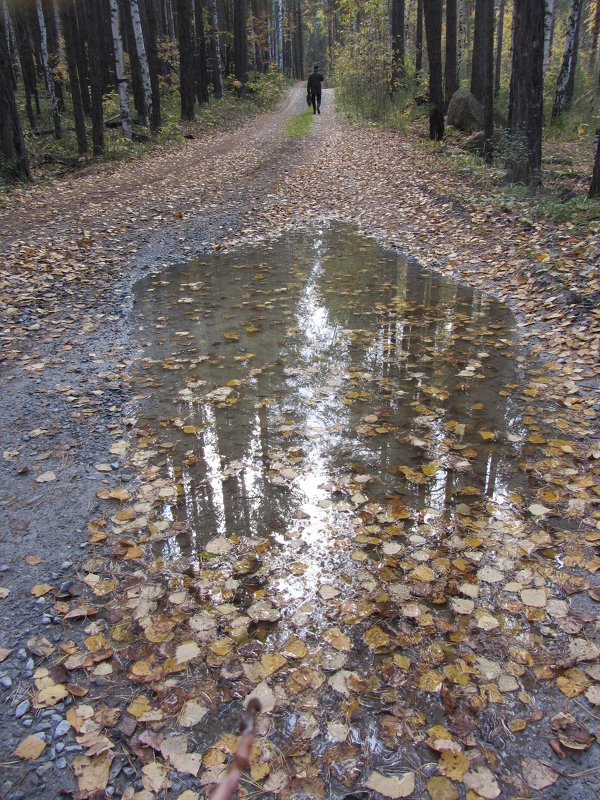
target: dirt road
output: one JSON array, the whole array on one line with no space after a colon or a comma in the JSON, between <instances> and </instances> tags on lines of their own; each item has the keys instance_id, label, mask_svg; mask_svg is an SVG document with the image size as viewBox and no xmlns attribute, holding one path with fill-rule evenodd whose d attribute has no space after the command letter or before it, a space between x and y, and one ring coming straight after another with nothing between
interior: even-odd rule
<instances>
[{"instance_id":1,"label":"dirt road","mask_svg":"<svg viewBox=\"0 0 600 800\"><path fill-rule=\"evenodd\" d=\"M89 739L77 742L69 709L84 706L90 689L96 714L101 703L104 656L109 648L102 625L117 622L103 616L112 578L90 563L109 554L102 527L92 521L107 517L101 494L106 478L116 476L125 498L141 480L136 464L124 459L123 441L132 435L136 389L130 373L141 335L131 327L131 286L141 275L179 263L199 254L259 242L327 218L356 223L361 230L443 272L508 301L522 323L522 342L552 359L546 392L574 413L582 491L598 485L597 453L589 443L597 436L600 321L597 308L583 302L591 290L587 278L569 288L581 293L569 306L564 285L537 268L548 259L563 258L566 270L582 274L597 261L597 239L592 232L576 240L567 225L544 229L484 204L457 202L458 182L428 144L399 134L351 126L334 115L332 90L325 90L323 108L307 140L288 139L282 134L289 117L305 108L303 86L296 86L278 112L261 116L236 133L188 142L169 152L15 193L2 210L0 285L2 342L0 417L2 435L0 547L0 650L1 722L2 730L0 795L7 800L21 800L28 796L48 800L77 789L73 763L100 786L106 770L109 796L136 782L142 800L161 790L162 772L140 783L141 765L149 766L159 746L146 737L137 763L102 758L110 749L101 737L119 723L126 738L131 717L118 723L111 705ZM79 653L84 639L92 660L85 664L87 683L73 678L58 662ZM495 766L492 757L476 767L472 785L485 797L499 797L488 774ZM44 739L45 748L33 761L13 754L19 744L34 732ZM569 763L568 773L586 773L577 787L581 798L587 790L590 750ZM319 797L319 782L309 783L290 791ZM106 596L93 581L81 582L86 573L106 582ZM77 617L92 601L97 608L82 623ZM593 519L597 506L586 506L585 520ZM135 690L150 685L141 673ZM51 700L40 700L38 692L48 689Z\"/></svg>"}]
</instances>

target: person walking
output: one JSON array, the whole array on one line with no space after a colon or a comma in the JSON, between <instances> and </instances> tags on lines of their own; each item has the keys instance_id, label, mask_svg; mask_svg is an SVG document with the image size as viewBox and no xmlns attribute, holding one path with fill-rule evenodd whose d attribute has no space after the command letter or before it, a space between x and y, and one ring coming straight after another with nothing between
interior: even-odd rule
<instances>
[{"instance_id":1,"label":"person walking","mask_svg":"<svg viewBox=\"0 0 600 800\"><path fill-rule=\"evenodd\" d=\"M321 98L321 85L325 77L319 71L318 64L315 64L312 72L309 77L307 85L307 91L311 96L313 111L313 115L316 113L320 114Z\"/></svg>"}]
</instances>

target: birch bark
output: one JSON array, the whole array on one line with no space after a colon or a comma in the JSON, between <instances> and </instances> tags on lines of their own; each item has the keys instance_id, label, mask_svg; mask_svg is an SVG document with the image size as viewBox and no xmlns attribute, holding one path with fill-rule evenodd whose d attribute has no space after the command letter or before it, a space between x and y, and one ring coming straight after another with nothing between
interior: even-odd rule
<instances>
[{"instance_id":1,"label":"birch bark","mask_svg":"<svg viewBox=\"0 0 600 800\"><path fill-rule=\"evenodd\" d=\"M215 97L219 99L223 97L222 73L220 52L219 33L219 26L216 0L210 0L211 28L210 45L211 43L211 54L213 62L213 92Z\"/></svg>"},{"instance_id":2,"label":"birch bark","mask_svg":"<svg viewBox=\"0 0 600 800\"><path fill-rule=\"evenodd\" d=\"M554 6L555 0L546 0L545 4L544 25L544 62L543 66L545 75L546 68L550 53L551 38L553 22Z\"/></svg>"},{"instance_id":3,"label":"birch bark","mask_svg":"<svg viewBox=\"0 0 600 800\"><path fill-rule=\"evenodd\" d=\"M139 8L138 0L130 0L130 7L136 50L139 61L143 92L147 115L150 118L152 114L152 93L149 68L144 41Z\"/></svg>"},{"instance_id":4,"label":"birch bark","mask_svg":"<svg viewBox=\"0 0 600 800\"><path fill-rule=\"evenodd\" d=\"M572 88L577 59L578 39L581 18L582 0L572 0L567 28L563 58L560 72L558 78L551 118L552 122L564 111L568 109L572 98Z\"/></svg>"},{"instance_id":5,"label":"birch bark","mask_svg":"<svg viewBox=\"0 0 600 800\"><path fill-rule=\"evenodd\" d=\"M110 0L111 27L114 45L115 61L115 70L120 104L121 122L124 137L130 140L132 139L132 132L129 105L127 81L125 73L122 36L120 24L120 12L117 0Z\"/></svg>"},{"instance_id":6,"label":"birch bark","mask_svg":"<svg viewBox=\"0 0 600 800\"><path fill-rule=\"evenodd\" d=\"M41 53L46 82L51 104L56 139L62 138L62 129L57 100L54 87L54 78L50 66L47 45L46 29L43 11L41 4L41 0L37 0L36 5L37 15L40 31Z\"/></svg>"}]
</instances>

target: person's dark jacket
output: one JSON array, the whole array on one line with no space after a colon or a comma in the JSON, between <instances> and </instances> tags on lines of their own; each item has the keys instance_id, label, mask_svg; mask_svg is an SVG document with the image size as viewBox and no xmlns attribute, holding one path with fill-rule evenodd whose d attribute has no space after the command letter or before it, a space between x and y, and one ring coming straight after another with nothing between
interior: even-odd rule
<instances>
[{"instance_id":1,"label":"person's dark jacket","mask_svg":"<svg viewBox=\"0 0 600 800\"><path fill-rule=\"evenodd\" d=\"M308 80L307 89L308 92L314 95L319 96L321 95L321 84L324 80L324 76L320 73L314 70L310 75Z\"/></svg>"}]
</instances>

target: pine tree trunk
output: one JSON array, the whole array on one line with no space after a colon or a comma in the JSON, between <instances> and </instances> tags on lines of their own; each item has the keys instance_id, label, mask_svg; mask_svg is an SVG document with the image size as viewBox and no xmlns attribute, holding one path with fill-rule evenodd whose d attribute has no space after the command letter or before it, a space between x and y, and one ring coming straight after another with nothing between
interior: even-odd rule
<instances>
[{"instance_id":1,"label":"pine tree trunk","mask_svg":"<svg viewBox=\"0 0 600 800\"><path fill-rule=\"evenodd\" d=\"M445 61L445 106L447 108L453 95L456 91L458 87L457 66L457 0L446 0L446 35L445 52L446 56Z\"/></svg>"},{"instance_id":2,"label":"pine tree trunk","mask_svg":"<svg viewBox=\"0 0 600 800\"><path fill-rule=\"evenodd\" d=\"M283 0L278 0L277 12L278 30L278 35L277 39L278 45L278 66L281 72L283 72Z\"/></svg>"},{"instance_id":3,"label":"pine tree trunk","mask_svg":"<svg viewBox=\"0 0 600 800\"><path fill-rule=\"evenodd\" d=\"M74 17L73 29L75 34L75 41L77 49L77 68L80 85L80 91L84 112L89 118L92 113L90 94L89 61L86 50L87 32L87 13L83 0L79 0L75 5L73 9Z\"/></svg>"},{"instance_id":4,"label":"pine tree trunk","mask_svg":"<svg viewBox=\"0 0 600 800\"><path fill-rule=\"evenodd\" d=\"M138 0L129 0L131 17L136 50L140 67L141 80L144 100L145 112L149 119L152 117L152 90L150 78L150 74L142 28Z\"/></svg>"},{"instance_id":5,"label":"pine tree trunk","mask_svg":"<svg viewBox=\"0 0 600 800\"><path fill-rule=\"evenodd\" d=\"M93 153L97 156L103 156L105 147L104 142L103 86L101 55L101 43L99 38L91 35L88 39L88 46L91 86L92 133ZM87 31L99 31L102 23L100 16L101 10L97 4L90 2L86 4L87 14Z\"/></svg>"},{"instance_id":6,"label":"pine tree trunk","mask_svg":"<svg viewBox=\"0 0 600 800\"><path fill-rule=\"evenodd\" d=\"M202 0L195 0L195 17L196 47L196 88L199 105L209 103L208 77L207 66L206 43L205 38L203 14L204 12Z\"/></svg>"},{"instance_id":7,"label":"pine tree trunk","mask_svg":"<svg viewBox=\"0 0 600 800\"><path fill-rule=\"evenodd\" d=\"M414 0L408 0L408 4L406 8L405 23L404 38L405 44L405 48L408 48L408 44L410 37L410 20L414 4Z\"/></svg>"},{"instance_id":8,"label":"pine tree trunk","mask_svg":"<svg viewBox=\"0 0 600 800\"><path fill-rule=\"evenodd\" d=\"M110 0L111 27L114 45L115 63L115 72L120 105L121 121L124 137L130 140L132 139L132 133L128 94L128 87L125 72L122 36L120 22L120 13L118 0Z\"/></svg>"},{"instance_id":9,"label":"pine tree trunk","mask_svg":"<svg viewBox=\"0 0 600 800\"><path fill-rule=\"evenodd\" d=\"M434 140L442 140L444 132L444 108L442 78L441 40L442 28L442 0L424 0L424 6L425 28L429 66L429 100L431 105L430 118L430 138Z\"/></svg>"},{"instance_id":10,"label":"pine tree trunk","mask_svg":"<svg viewBox=\"0 0 600 800\"><path fill-rule=\"evenodd\" d=\"M405 4L404 0L391 0L391 31L392 53L392 93L405 82L405 51L404 28Z\"/></svg>"},{"instance_id":11,"label":"pine tree trunk","mask_svg":"<svg viewBox=\"0 0 600 800\"><path fill-rule=\"evenodd\" d=\"M6 38L6 27L1 14L0 17L0 170L10 180L31 180L23 135L14 94L16 85Z\"/></svg>"},{"instance_id":12,"label":"pine tree trunk","mask_svg":"<svg viewBox=\"0 0 600 800\"><path fill-rule=\"evenodd\" d=\"M496 46L495 80L494 87L494 97L498 97L500 92L501 66L503 39L504 16L505 8L505 0L500 0L500 3L498 13L498 20Z\"/></svg>"},{"instance_id":13,"label":"pine tree trunk","mask_svg":"<svg viewBox=\"0 0 600 800\"><path fill-rule=\"evenodd\" d=\"M487 9L486 0L475 0L475 16L473 40L471 79L471 84L470 91L479 102L483 105L485 94L485 60L486 56L485 47L486 17Z\"/></svg>"},{"instance_id":14,"label":"pine tree trunk","mask_svg":"<svg viewBox=\"0 0 600 800\"><path fill-rule=\"evenodd\" d=\"M545 0L544 29L544 61L543 68L545 73L548 60L550 56L554 18L555 0Z\"/></svg>"},{"instance_id":15,"label":"pine tree trunk","mask_svg":"<svg viewBox=\"0 0 600 800\"><path fill-rule=\"evenodd\" d=\"M458 23L457 46L457 79L460 86L461 69L462 65L462 57L464 34L464 0L458 0Z\"/></svg>"},{"instance_id":16,"label":"pine tree trunk","mask_svg":"<svg viewBox=\"0 0 600 800\"><path fill-rule=\"evenodd\" d=\"M36 120L32 105L32 99L34 99L39 115L39 101L37 91L37 87L36 70L31 48L29 28L23 9L20 5L14 6L15 29L17 41L17 48L19 56L26 97L26 110L31 129L35 132L37 128Z\"/></svg>"},{"instance_id":17,"label":"pine tree trunk","mask_svg":"<svg viewBox=\"0 0 600 800\"><path fill-rule=\"evenodd\" d=\"M152 101L152 110L150 118L150 125L152 132L159 131L161 124L160 86L159 83L160 63L157 46L158 28L157 13L155 3L156 0L146 0L142 7L142 18L146 26L145 41L146 39L146 48L150 77Z\"/></svg>"},{"instance_id":18,"label":"pine tree trunk","mask_svg":"<svg viewBox=\"0 0 600 800\"><path fill-rule=\"evenodd\" d=\"M83 106L80 88L80 81L78 76L76 47L77 25L76 14L71 0L59 0L59 10L65 46L65 51L71 94L75 129L79 153L83 154L87 153L88 149Z\"/></svg>"},{"instance_id":19,"label":"pine tree trunk","mask_svg":"<svg viewBox=\"0 0 600 800\"><path fill-rule=\"evenodd\" d=\"M595 147L596 145L592 180L589 191L588 198L596 197L600 196L600 129L597 128L595 138Z\"/></svg>"},{"instance_id":20,"label":"pine tree trunk","mask_svg":"<svg viewBox=\"0 0 600 800\"><path fill-rule=\"evenodd\" d=\"M415 48L416 52L415 57L415 68L416 76L420 74L422 70L423 44L423 0L417 0L417 9L416 32Z\"/></svg>"},{"instance_id":21,"label":"pine tree trunk","mask_svg":"<svg viewBox=\"0 0 600 800\"><path fill-rule=\"evenodd\" d=\"M256 42L254 19L254 15L252 9L252 4L250 1L248 12L248 26L250 37L250 48L252 69L255 73L257 71Z\"/></svg>"},{"instance_id":22,"label":"pine tree trunk","mask_svg":"<svg viewBox=\"0 0 600 800\"><path fill-rule=\"evenodd\" d=\"M47 45L46 29L41 0L37 0L36 4L36 8L40 33L41 54L48 92L53 116L55 135L56 140L62 138L62 129L59 109L54 87L54 80L50 66Z\"/></svg>"},{"instance_id":23,"label":"pine tree trunk","mask_svg":"<svg viewBox=\"0 0 600 800\"><path fill-rule=\"evenodd\" d=\"M564 111L569 108L573 93L574 77L577 59L578 47L578 40L583 0L572 0L568 23L562 64L557 81L557 85L551 118L552 123Z\"/></svg>"},{"instance_id":24,"label":"pine tree trunk","mask_svg":"<svg viewBox=\"0 0 600 800\"><path fill-rule=\"evenodd\" d=\"M99 5L97 12L101 25L99 34L101 43L100 50L101 60L103 91L109 91L116 83L116 78L114 75L114 66L115 60L110 18L110 11L109 0L95 0Z\"/></svg>"},{"instance_id":25,"label":"pine tree trunk","mask_svg":"<svg viewBox=\"0 0 600 800\"><path fill-rule=\"evenodd\" d=\"M177 0L177 23L180 59L180 79L181 113L183 119L194 120L195 92L194 65L194 46L192 34L192 12L190 0Z\"/></svg>"},{"instance_id":26,"label":"pine tree trunk","mask_svg":"<svg viewBox=\"0 0 600 800\"><path fill-rule=\"evenodd\" d=\"M247 79L247 25L246 0L234 0L234 49L235 77L244 87ZM283 70L283 38L281 38L282 52L281 54L282 58L281 66ZM283 17L281 16L281 22L283 22ZM280 10L282 8L280 0ZM283 37L283 30L281 34Z\"/></svg>"},{"instance_id":27,"label":"pine tree trunk","mask_svg":"<svg viewBox=\"0 0 600 800\"><path fill-rule=\"evenodd\" d=\"M209 5L211 20L210 43L210 47L213 70L213 94L218 99L223 98L223 91L221 65L220 50L218 35L219 29L217 9L217 5L216 0L209 0L210 6Z\"/></svg>"},{"instance_id":28,"label":"pine tree trunk","mask_svg":"<svg viewBox=\"0 0 600 800\"><path fill-rule=\"evenodd\" d=\"M509 129L515 139L513 147L513 157L509 167L513 181L537 184L541 183L543 81L544 29L544 0L514 0L513 40L509 106Z\"/></svg>"},{"instance_id":29,"label":"pine tree trunk","mask_svg":"<svg viewBox=\"0 0 600 800\"><path fill-rule=\"evenodd\" d=\"M492 162L493 149L492 145L494 129L493 115L494 61L494 0L482 0L485 6L484 48L485 56L484 85L484 156L487 162Z\"/></svg>"}]
</instances>

